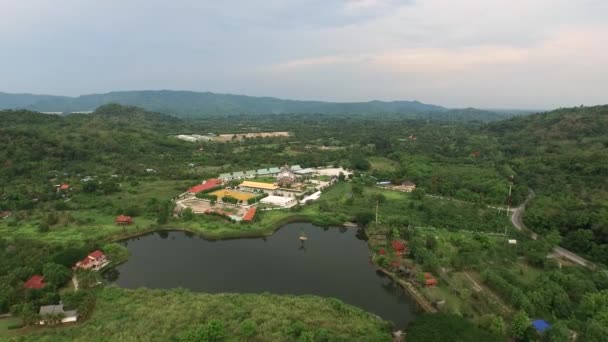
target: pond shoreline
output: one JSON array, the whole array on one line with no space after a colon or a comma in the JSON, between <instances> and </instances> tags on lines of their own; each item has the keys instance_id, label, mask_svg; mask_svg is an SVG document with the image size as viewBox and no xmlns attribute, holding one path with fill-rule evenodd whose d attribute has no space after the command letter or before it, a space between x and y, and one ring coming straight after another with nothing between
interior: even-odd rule
<instances>
[{"instance_id":1,"label":"pond shoreline","mask_svg":"<svg viewBox=\"0 0 608 342\"><path fill-rule=\"evenodd\" d=\"M207 240L215 241L236 239L259 238L272 236L285 225L291 223L313 223L302 216L294 215L277 223L270 228L261 230L243 231L235 230L227 234L222 234L218 235L212 234L206 234L201 231L188 228L174 227L164 226L151 228L114 238L109 242L119 242L139 237L158 232L169 232L174 231L187 233L195 235ZM436 313L437 311L432 305L420 292L416 290L415 286L409 282L402 279L373 261L374 266L380 271L401 287L416 303L418 308L427 313ZM361 228L351 222L344 222L340 227L352 229L353 228ZM127 261L127 259L111 266L115 267ZM371 254L371 244L367 242L368 248ZM335 225L326 225L328 226L339 227Z\"/></svg>"}]
</instances>

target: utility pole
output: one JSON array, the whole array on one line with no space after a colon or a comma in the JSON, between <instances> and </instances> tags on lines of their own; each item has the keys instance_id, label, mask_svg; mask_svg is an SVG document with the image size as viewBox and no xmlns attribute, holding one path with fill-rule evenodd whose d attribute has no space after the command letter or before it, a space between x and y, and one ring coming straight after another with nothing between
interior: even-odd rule
<instances>
[{"instance_id":1,"label":"utility pole","mask_svg":"<svg viewBox=\"0 0 608 342\"><path fill-rule=\"evenodd\" d=\"M378 212L379 204L379 200L377 200L376 210L375 217L375 221L377 225L378 223Z\"/></svg>"},{"instance_id":2,"label":"utility pole","mask_svg":"<svg viewBox=\"0 0 608 342\"><path fill-rule=\"evenodd\" d=\"M509 190L507 203L508 207L507 208L507 215L508 217L510 212L512 200L512 192L513 178L513 174L510 178L509 186Z\"/></svg>"}]
</instances>

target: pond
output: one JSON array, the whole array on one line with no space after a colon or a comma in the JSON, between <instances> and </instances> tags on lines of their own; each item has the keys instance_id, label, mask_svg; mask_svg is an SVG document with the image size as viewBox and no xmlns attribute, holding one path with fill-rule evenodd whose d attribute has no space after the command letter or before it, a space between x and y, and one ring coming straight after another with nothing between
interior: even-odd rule
<instances>
[{"instance_id":1,"label":"pond","mask_svg":"<svg viewBox=\"0 0 608 342\"><path fill-rule=\"evenodd\" d=\"M416 304L402 288L386 276L378 272L370 262L368 245L354 228L322 228L306 223L291 223L284 226L273 235L266 238L219 240L206 240L184 232L159 232L124 241L131 254L129 260L117 268L118 272L117 285L127 288L146 287L163 289L181 287L211 293L229 292L240 293L310 294L326 297L334 297L373 313L392 322L401 329L416 316ZM304 242L298 240L303 231L308 239Z\"/></svg>"}]
</instances>

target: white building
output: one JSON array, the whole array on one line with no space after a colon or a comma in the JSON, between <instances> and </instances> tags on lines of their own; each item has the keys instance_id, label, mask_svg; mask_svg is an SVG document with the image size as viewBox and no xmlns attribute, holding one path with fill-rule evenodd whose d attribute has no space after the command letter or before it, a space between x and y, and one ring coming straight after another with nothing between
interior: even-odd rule
<instances>
[{"instance_id":1,"label":"white building","mask_svg":"<svg viewBox=\"0 0 608 342\"><path fill-rule=\"evenodd\" d=\"M62 303L58 305L51 305L41 306L39 312L41 319L39 322L40 326L49 323L53 323L52 321L54 320L53 316L57 315L61 315L62 317L60 321L61 323L65 323L76 322L78 318L78 314L77 310L64 311L64 307Z\"/></svg>"},{"instance_id":2,"label":"white building","mask_svg":"<svg viewBox=\"0 0 608 342\"><path fill-rule=\"evenodd\" d=\"M293 206L298 203L296 199L292 197L276 196L268 196L260 200L260 203L265 204L271 205L279 207L283 207L287 208Z\"/></svg>"}]
</instances>

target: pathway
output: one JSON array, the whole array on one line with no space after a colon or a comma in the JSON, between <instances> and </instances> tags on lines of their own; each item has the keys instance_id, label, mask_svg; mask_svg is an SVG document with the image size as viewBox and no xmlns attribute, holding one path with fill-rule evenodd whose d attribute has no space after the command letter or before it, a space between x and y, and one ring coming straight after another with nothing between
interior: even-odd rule
<instances>
[{"instance_id":1,"label":"pathway","mask_svg":"<svg viewBox=\"0 0 608 342\"><path fill-rule=\"evenodd\" d=\"M523 216L526 207L530 200L532 200L535 196L535 192L530 189L530 193L526 199L513 213L511 217L511 221L514 227L519 230L528 234L533 240L537 240L539 237L539 235L533 232L528 230L525 226L523 222ZM596 267L594 264L580 256L570 251L558 246L554 247L554 253L560 256L578 264L581 266L594 270Z\"/></svg>"}]
</instances>

